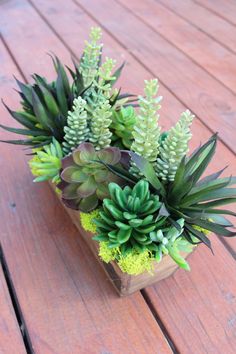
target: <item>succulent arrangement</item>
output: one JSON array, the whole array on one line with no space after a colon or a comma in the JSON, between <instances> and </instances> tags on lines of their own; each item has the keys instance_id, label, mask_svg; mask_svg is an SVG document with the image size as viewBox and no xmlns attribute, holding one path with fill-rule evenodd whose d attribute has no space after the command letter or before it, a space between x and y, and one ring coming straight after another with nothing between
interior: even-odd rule
<instances>
[{"instance_id":1,"label":"succulent arrangement","mask_svg":"<svg viewBox=\"0 0 236 354\"><path fill-rule=\"evenodd\" d=\"M14 128L0 125L5 130L24 136L21 140L4 141L9 143L29 146L32 150L32 156L29 165L36 182L50 180L55 186L63 202L67 207L79 211L81 223L85 230L92 232L94 241L99 243L99 255L105 263L116 262L123 272L133 275L137 275L146 271L152 272L153 268L165 257L169 257L182 268L189 270L189 265L185 258L200 242L211 248L211 232L219 236L231 237L236 235L227 216L236 216L234 212L223 206L236 202L236 188L231 188L236 182L236 177L221 177L224 169L207 176L205 172L215 152L217 143L217 133L188 156L188 144L191 138L191 125L195 116L188 110L182 113L176 124L167 131L161 130L159 113L162 97L158 96L159 86L157 78L144 82L144 94L137 97L114 87L125 64L115 69L116 61L110 58L102 59L101 29L93 27L79 62L73 59L74 68L65 67L56 56L52 56L56 79L49 83L44 77L34 74L32 84L26 84L17 80L21 102L21 110L13 111L4 103L11 116L24 127Z\"/></svg>"}]
</instances>

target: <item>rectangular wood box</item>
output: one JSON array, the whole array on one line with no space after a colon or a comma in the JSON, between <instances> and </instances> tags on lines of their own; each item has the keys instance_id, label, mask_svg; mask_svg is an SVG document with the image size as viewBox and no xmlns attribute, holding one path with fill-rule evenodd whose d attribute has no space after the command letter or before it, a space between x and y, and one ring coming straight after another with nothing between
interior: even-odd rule
<instances>
[{"instance_id":1,"label":"rectangular wood box","mask_svg":"<svg viewBox=\"0 0 236 354\"><path fill-rule=\"evenodd\" d=\"M98 242L92 240L93 234L89 232L85 231L81 225L80 218L80 212L68 208L63 205L72 220L72 221L77 228L81 237L85 240L91 250L99 263L101 265L107 276L120 296L124 296L129 295L150 285L168 277L172 274L179 268L177 264L168 256L164 256L160 263L156 263L152 272L153 273L145 272L136 276L127 274L122 272L117 263L113 261L108 264L102 261L98 255L99 247ZM184 257L186 258L188 254L185 254ZM60 200L60 197L57 193L57 195ZM53 189L55 188L51 185Z\"/></svg>"}]
</instances>

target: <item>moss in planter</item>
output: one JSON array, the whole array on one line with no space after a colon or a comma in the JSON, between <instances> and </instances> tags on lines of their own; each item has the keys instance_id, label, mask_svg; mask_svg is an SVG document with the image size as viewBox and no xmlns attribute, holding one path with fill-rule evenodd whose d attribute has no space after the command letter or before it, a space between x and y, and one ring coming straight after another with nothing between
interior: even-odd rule
<instances>
[{"instance_id":1,"label":"moss in planter","mask_svg":"<svg viewBox=\"0 0 236 354\"><path fill-rule=\"evenodd\" d=\"M150 251L146 249L147 250L141 251L141 252L135 249L134 248L131 252L124 256L121 255L118 264L121 270L125 273L127 273L131 275L138 275L146 271L152 273L153 267L153 263L155 260Z\"/></svg>"},{"instance_id":2,"label":"moss in planter","mask_svg":"<svg viewBox=\"0 0 236 354\"><path fill-rule=\"evenodd\" d=\"M104 241L99 243L99 255L103 262L108 263L111 261L115 260L118 254L120 253L119 248L120 247L113 248L109 248L108 246L108 242L106 242Z\"/></svg>"},{"instance_id":3,"label":"moss in planter","mask_svg":"<svg viewBox=\"0 0 236 354\"><path fill-rule=\"evenodd\" d=\"M93 220L96 218L97 220L99 217L99 208L96 209L88 213L80 212L80 218L81 224L84 230L90 232L94 234L96 233L96 226Z\"/></svg>"}]
</instances>

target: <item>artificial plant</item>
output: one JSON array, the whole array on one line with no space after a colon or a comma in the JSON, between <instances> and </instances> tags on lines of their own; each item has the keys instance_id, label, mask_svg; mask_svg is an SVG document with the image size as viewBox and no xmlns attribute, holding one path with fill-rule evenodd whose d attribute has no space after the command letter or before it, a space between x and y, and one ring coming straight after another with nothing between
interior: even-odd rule
<instances>
[{"instance_id":1,"label":"artificial plant","mask_svg":"<svg viewBox=\"0 0 236 354\"><path fill-rule=\"evenodd\" d=\"M182 113L176 124L167 131L161 131L159 114L161 97L157 78L144 81L144 94L139 96L121 93L121 89L114 88L123 68L123 64L115 70L116 62L110 58L102 59L101 29L92 28L79 62L73 59L74 68L65 67L56 56L52 56L56 77L51 83L38 74L32 75L33 83L27 84L17 81L21 103L21 110L13 111L4 104L12 116L24 128L13 128L1 125L3 129L26 137L19 140L11 140L7 142L31 147L33 156L29 163L36 182L48 180L56 184L62 200L66 207L81 211L81 221L84 228L94 234L94 238L99 244L99 256L106 262L116 261L123 272L136 275L146 271L151 271L156 263L161 261L163 256L170 257L182 268L189 269L189 265L181 253L188 253L200 242L211 248L209 232L228 237L235 236L227 216L236 216L234 212L223 206L236 201L236 188L231 187L236 181L236 177L222 178L223 169L206 177L203 176L215 152L218 137L214 135L188 157L188 144L191 138L191 127L194 117L188 109Z\"/></svg>"}]
</instances>

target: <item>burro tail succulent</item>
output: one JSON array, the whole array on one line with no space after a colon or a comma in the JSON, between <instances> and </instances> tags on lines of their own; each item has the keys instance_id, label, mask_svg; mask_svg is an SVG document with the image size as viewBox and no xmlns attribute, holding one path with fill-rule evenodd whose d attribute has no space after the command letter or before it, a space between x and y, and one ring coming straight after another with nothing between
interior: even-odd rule
<instances>
[{"instance_id":1,"label":"burro tail succulent","mask_svg":"<svg viewBox=\"0 0 236 354\"><path fill-rule=\"evenodd\" d=\"M98 241L107 241L110 248L116 247L120 247L121 253L125 254L133 248L135 247L140 250L144 250L147 246L153 242L149 234L156 229L155 217L161 205L158 195L152 195L149 190L149 184L146 180L141 180L132 188L126 185L123 189L115 183L110 183L109 185L110 199L107 198L103 200L103 209L100 213L100 219L95 220L98 234L93 238Z\"/></svg>"},{"instance_id":2,"label":"burro tail succulent","mask_svg":"<svg viewBox=\"0 0 236 354\"><path fill-rule=\"evenodd\" d=\"M80 210L84 212L88 212L94 209L98 206L99 201L109 196L108 184L112 181L120 183L121 179L110 172L101 162L111 165L117 165L120 161L121 157L121 153L119 149L114 147L110 147L97 151L96 151L91 143L82 143L72 154L63 159L63 169L61 173L61 178L62 182L57 186L62 192L62 200L65 205L73 209Z\"/></svg>"}]
</instances>

